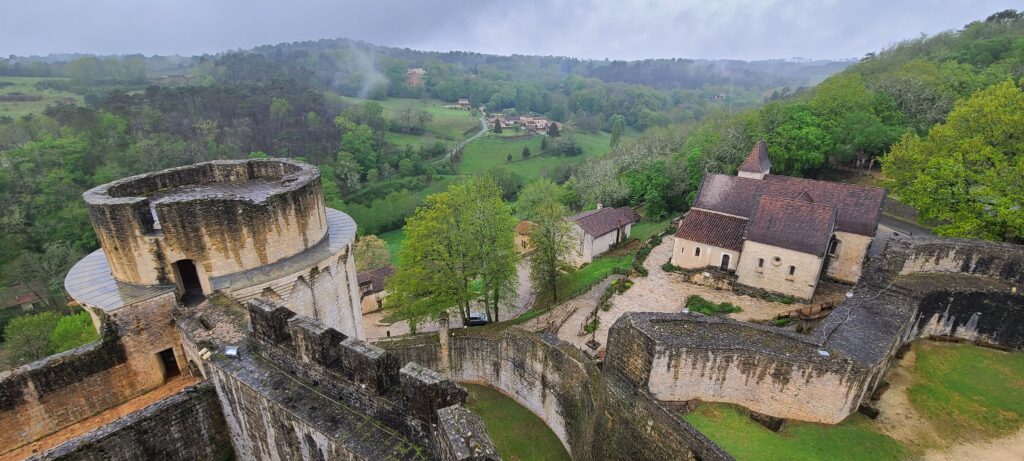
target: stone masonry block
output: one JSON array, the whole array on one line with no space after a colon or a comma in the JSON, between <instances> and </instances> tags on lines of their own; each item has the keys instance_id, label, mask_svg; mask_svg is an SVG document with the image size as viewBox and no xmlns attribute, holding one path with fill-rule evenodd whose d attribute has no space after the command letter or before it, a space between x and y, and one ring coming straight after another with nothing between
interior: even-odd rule
<instances>
[{"instance_id":1,"label":"stone masonry block","mask_svg":"<svg viewBox=\"0 0 1024 461\"><path fill-rule=\"evenodd\" d=\"M278 345L283 345L289 343L291 339L288 327L288 320L296 314L284 307L264 299L258 299L249 300L246 305L249 314L251 330L251 338L257 341Z\"/></svg>"},{"instance_id":2,"label":"stone masonry block","mask_svg":"<svg viewBox=\"0 0 1024 461\"><path fill-rule=\"evenodd\" d=\"M337 360L339 354L338 345L348 337L332 328L326 327L314 320L300 315L289 318L287 322L288 330L299 359L306 362L310 362L325 366L329 366Z\"/></svg>"},{"instance_id":3,"label":"stone masonry block","mask_svg":"<svg viewBox=\"0 0 1024 461\"><path fill-rule=\"evenodd\" d=\"M438 410L437 438L437 449L440 459L444 461L496 461L501 459L481 418L467 409L464 405L454 405Z\"/></svg>"},{"instance_id":4,"label":"stone masonry block","mask_svg":"<svg viewBox=\"0 0 1024 461\"><path fill-rule=\"evenodd\" d=\"M437 410L453 405L466 403L467 391L463 387L434 371L421 366L411 361L400 370L400 377L405 408L407 413L415 418L432 423L437 423Z\"/></svg>"},{"instance_id":5,"label":"stone masonry block","mask_svg":"<svg viewBox=\"0 0 1024 461\"><path fill-rule=\"evenodd\" d=\"M376 346L354 338L348 338L336 347L339 360L333 369L340 373L353 382L367 386L382 395L400 382L399 375L400 366L397 357Z\"/></svg>"}]
</instances>

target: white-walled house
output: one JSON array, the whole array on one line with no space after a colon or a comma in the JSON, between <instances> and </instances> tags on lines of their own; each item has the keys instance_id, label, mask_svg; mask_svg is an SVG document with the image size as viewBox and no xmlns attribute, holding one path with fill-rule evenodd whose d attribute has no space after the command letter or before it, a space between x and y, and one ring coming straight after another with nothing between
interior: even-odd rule
<instances>
[{"instance_id":1,"label":"white-walled house","mask_svg":"<svg viewBox=\"0 0 1024 461\"><path fill-rule=\"evenodd\" d=\"M386 285L386 280L392 276L395 271L393 267L389 265L383 267L358 273L357 276L361 299L361 312L363 315L381 310L387 296Z\"/></svg>"},{"instance_id":2,"label":"white-walled house","mask_svg":"<svg viewBox=\"0 0 1024 461\"><path fill-rule=\"evenodd\" d=\"M573 224L576 237L575 259L577 265L591 262L596 257L606 252L615 245L628 239L633 224L640 220L640 215L630 207L610 208L604 208L599 205L597 209L585 211L566 219Z\"/></svg>"}]
</instances>

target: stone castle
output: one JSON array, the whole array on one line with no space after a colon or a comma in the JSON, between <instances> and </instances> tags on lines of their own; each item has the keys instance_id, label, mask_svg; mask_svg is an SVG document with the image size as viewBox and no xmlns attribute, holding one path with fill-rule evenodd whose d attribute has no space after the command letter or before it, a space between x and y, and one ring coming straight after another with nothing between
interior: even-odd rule
<instances>
[{"instance_id":1,"label":"stone castle","mask_svg":"<svg viewBox=\"0 0 1024 461\"><path fill-rule=\"evenodd\" d=\"M66 278L67 293L91 313L101 340L0 374L1 459L123 460L324 459L405 459L500 460L482 420L465 406L467 393L460 383L486 384L500 390L543 420L576 460L673 459L729 460L733 458L679 416L678 406L693 401L731 402L745 407L764 421L789 419L836 424L855 411L871 411L872 394L884 384L886 370L909 342L921 337L955 337L985 345L1018 350L1024 348L1024 248L1010 244L934 238L895 239L862 269L858 285L823 323L806 336L770 326L691 314L627 313L613 325L602 365L555 336L514 327L449 330L443 321L439 332L373 343L364 342L352 248L357 225L345 213L324 207L319 170L287 159L209 162L121 179L86 192L85 199L102 248L75 265ZM181 375L195 383L146 407L43 446L44 442Z\"/></svg>"}]
</instances>

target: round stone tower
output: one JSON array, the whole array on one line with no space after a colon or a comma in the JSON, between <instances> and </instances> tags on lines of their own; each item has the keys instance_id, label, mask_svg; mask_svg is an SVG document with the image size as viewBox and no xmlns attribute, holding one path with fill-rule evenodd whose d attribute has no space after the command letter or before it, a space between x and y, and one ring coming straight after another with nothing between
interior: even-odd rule
<instances>
[{"instance_id":1,"label":"round stone tower","mask_svg":"<svg viewBox=\"0 0 1024 461\"><path fill-rule=\"evenodd\" d=\"M104 271L120 295L145 291L173 290L185 305L196 302L217 289L241 301L261 295L270 298L351 336L362 337L354 265L350 255L356 225L345 213L325 208L319 170L308 164L285 159L254 159L237 161L213 161L124 178L91 189L84 194L92 223L102 248L69 271L67 283L69 293L83 304L104 304L104 298L87 295L83 288L71 286ZM120 305L130 304L131 299L120 301ZM106 263L97 265L100 255Z\"/></svg>"}]
</instances>

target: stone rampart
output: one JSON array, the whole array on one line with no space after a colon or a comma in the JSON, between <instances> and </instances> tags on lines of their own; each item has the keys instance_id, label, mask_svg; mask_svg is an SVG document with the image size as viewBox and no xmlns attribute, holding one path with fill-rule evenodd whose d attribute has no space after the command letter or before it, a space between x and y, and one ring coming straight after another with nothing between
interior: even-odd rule
<instances>
[{"instance_id":1,"label":"stone rampart","mask_svg":"<svg viewBox=\"0 0 1024 461\"><path fill-rule=\"evenodd\" d=\"M143 460L186 461L223 461L231 459L232 451L225 423L213 385L202 384L184 390L177 394L64 443L30 459L34 461L50 460L57 461L120 461Z\"/></svg>"},{"instance_id":2,"label":"stone rampart","mask_svg":"<svg viewBox=\"0 0 1024 461\"><path fill-rule=\"evenodd\" d=\"M437 335L424 335L378 343L405 362L412 360L441 370L456 381L489 385L497 389L542 419L561 441L575 460L620 459L685 459L687 453L693 453L705 461L733 459L691 426L649 396L646 390L633 387L618 377L614 387L609 387L596 365L573 346L549 335L538 335L513 327L498 333L485 329L458 330L451 333L447 341L448 361L441 358L443 348ZM636 421L635 427L625 421ZM610 444L613 439L623 443Z\"/></svg>"},{"instance_id":3,"label":"stone rampart","mask_svg":"<svg viewBox=\"0 0 1024 461\"><path fill-rule=\"evenodd\" d=\"M740 404L754 411L779 417L834 424L839 422L856 409L865 385L866 370L840 353L824 351L808 337L771 327L697 314L628 313L619 318L610 331L605 371L619 374L635 387L648 390L653 397L662 401L684 402L693 400L716 401Z\"/></svg>"},{"instance_id":4,"label":"stone rampart","mask_svg":"<svg viewBox=\"0 0 1024 461\"><path fill-rule=\"evenodd\" d=\"M101 331L100 340L23 366L0 374L0 426L13 428L0 434L0 448L12 449L38 439L108 409L119 405L137 396L160 386L174 370L168 370L159 353L171 349L178 372L188 373L178 334L170 319L177 300L171 291L130 305L108 311L86 306Z\"/></svg>"}]
</instances>

